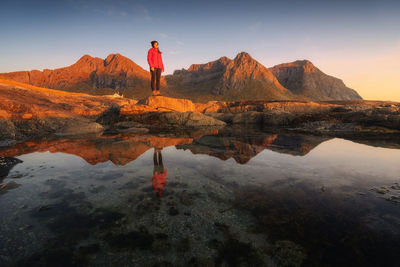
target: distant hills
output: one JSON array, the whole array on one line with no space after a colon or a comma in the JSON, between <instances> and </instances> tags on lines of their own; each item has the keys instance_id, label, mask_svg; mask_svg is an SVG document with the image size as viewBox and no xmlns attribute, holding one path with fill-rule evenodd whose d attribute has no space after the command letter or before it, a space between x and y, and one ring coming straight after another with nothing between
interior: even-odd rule
<instances>
[{"instance_id":1,"label":"distant hills","mask_svg":"<svg viewBox=\"0 0 400 267\"><path fill-rule=\"evenodd\" d=\"M345 86L342 80L325 74L317 68L308 60L299 60L294 62L281 64L277 65L270 69L282 85L289 89L293 93L297 95L302 95L313 100L343 100L362 99L356 91Z\"/></svg>"},{"instance_id":2,"label":"distant hills","mask_svg":"<svg viewBox=\"0 0 400 267\"><path fill-rule=\"evenodd\" d=\"M223 56L217 60L202 64L193 64L187 69L177 70L171 75L162 76L162 91L164 95L174 97L185 98L200 102L205 102L211 100L223 100L227 101L242 100L312 100L316 101L331 100L341 100L362 99L355 90L349 88L339 79L325 74L317 68L308 60L281 64L268 69L245 52L241 52L233 60ZM51 70L46 69L42 71L35 70L6 73L0 73L0 77L37 86L73 92L82 92L92 94L113 94L117 91L127 97L143 98L151 94L150 83L150 73L131 60L119 54L110 54L106 59L94 58L86 54L74 64L67 67Z\"/></svg>"}]
</instances>

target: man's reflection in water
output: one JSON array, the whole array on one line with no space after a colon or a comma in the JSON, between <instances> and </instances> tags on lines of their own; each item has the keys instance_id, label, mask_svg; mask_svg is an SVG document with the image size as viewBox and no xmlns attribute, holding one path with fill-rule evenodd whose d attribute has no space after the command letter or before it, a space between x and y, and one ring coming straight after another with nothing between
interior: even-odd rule
<instances>
[{"instance_id":1,"label":"man's reflection in water","mask_svg":"<svg viewBox=\"0 0 400 267\"><path fill-rule=\"evenodd\" d=\"M154 191L158 192L158 194L161 198L162 194L162 189L164 188L166 180L167 170L163 168L165 167L163 165L161 152L162 148L155 148L154 151L153 161L154 161L153 179L152 182Z\"/></svg>"}]
</instances>

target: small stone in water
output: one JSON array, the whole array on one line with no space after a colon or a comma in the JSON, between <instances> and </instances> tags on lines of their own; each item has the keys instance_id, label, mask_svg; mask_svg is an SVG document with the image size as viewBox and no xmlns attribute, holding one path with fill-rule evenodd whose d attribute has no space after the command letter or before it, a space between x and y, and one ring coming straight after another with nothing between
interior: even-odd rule
<instances>
[{"instance_id":1,"label":"small stone in water","mask_svg":"<svg viewBox=\"0 0 400 267\"><path fill-rule=\"evenodd\" d=\"M175 216L179 214L179 212L175 207L171 207L169 210L169 214L172 216Z\"/></svg>"}]
</instances>

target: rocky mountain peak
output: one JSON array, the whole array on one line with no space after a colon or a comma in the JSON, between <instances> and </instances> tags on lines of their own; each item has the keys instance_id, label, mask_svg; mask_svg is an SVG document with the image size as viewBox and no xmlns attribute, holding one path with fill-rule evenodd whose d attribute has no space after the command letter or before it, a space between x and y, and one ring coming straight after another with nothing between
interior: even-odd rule
<instances>
[{"instance_id":1,"label":"rocky mountain peak","mask_svg":"<svg viewBox=\"0 0 400 267\"><path fill-rule=\"evenodd\" d=\"M102 59L96 57L96 58L86 54L87 55L82 56L77 62L72 65L68 67L62 68L65 71L72 72L70 71L77 72L91 72L98 69L102 67ZM52 70L47 70L46 73L52 72Z\"/></svg>"},{"instance_id":2,"label":"rocky mountain peak","mask_svg":"<svg viewBox=\"0 0 400 267\"><path fill-rule=\"evenodd\" d=\"M87 54L84 55L75 63L84 62L92 61L94 59L93 57Z\"/></svg>"},{"instance_id":3,"label":"rocky mountain peak","mask_svg":"<svg viewBox=\"0 0 400 267\"><path fill-rule=\"evenodd\" d=\"M122 68L131 67L134 65L134 62L128 58L121 55L117 53L118 54L112 54L108 55L104 61L104 66L114 65Z\"/></svg>"},{"instance_id":4,"label":"rocky mountain peak","mask_svg":"<svg viewBox=\"0 0 400 267\"><path fill-rule=\"evenodd\" d=\"M148 76L148 73L144 70L138 65L130 59L120 54L116 53L117 54L111 54L106 57L103 62L104 66L103 70L107 73L120 73L120 74L124 73L128 75L134 74L135 75L143 76Z\"/></svg>"},{"instance_id":5,"label":"rocky mountain peak","mask_svg":"<svg viewBox=\"0 0 400 267\"><path fill-rule=\"evenodd\" d=\"M117 64L124 61L132 61L127 58L121 55L121 54L115 53L117 54L112 54L108 55L104 61L105 66L110 65L112 63L117 63Z\"/></svg>"},{"instance_id":6,"label":"rocky mountain peak","mask_svg":"<svg viewBox=\"0 0 400 267\"><path fill-rule=\"evenodd\" d=\"M293 62L280 64L273 67L272 69L276 69L275 70L279 69L283 71L283 70L287 69L291 69L291 71L298 71L302 72L307 73L319 72L319 69L315 67L315 66L311 61L307 60L298 60Z\"/></svg>"},{"instance_id":7,"label":"rocky mountain peak","mask_svg":"<svg viewBox=\"0 0 400 267\"><path fill-rule=\"evenodd\" d=\"M246 52L240 52L234 59L228 67L228 69L233 69L231 70L239 71L244 74L246 73L248 74L256 72L268 72L269 74L269 70L253 58Z\"/></svg>"},{"instance_id":8,"label":"rocky mountain peak","mask_svg":"<svg viewBox=\"0 0 400 267\"><path fill-rule=\"evenodd\" d=\"M308 60L298 60L293 62L280 64L275 66L270 69L277 78L281 84L297 95L302 95L308 97L313 100L338 100L361 99L361 98L356 91L346 86L342 80L335 78L324 73L316 67Z\"/></svg>"},{"instance_id":9,"label":"rocky mountain peak","mask_svg":"<svg viewBox=\"0 0 400 267\"><path fill-rule=\"evenodd\" d=\"M235 75L243 76L242 78L262 79L267 76L272 79L272 74L269 69L264 66L260 63L254 59L246 52L240 52L234 59L227 67L227 74L231 75L235 72Z\"/></svg>"},{"instance_id":10,"label":"rocky mountain peak","mask_svg":"<svg viewBox=\"0 0 400 267\"><path fill-rule=\"evenodd\" d=\"M108 55L104 61L104 65L106 66L110 64L114 59L116 55L115 54L111 54L109 55Z\"/></svg>"},{"instance_id":11,"label":"rocky mountain peak","mask_svg":"<svg viewBox=\"0 0 400 267\"><path fill-rule=\"evenodd\" d=\"M271 93L271 97L281 98L281 91L287 91L277 80L270 70L254 59L246 52L240 52L227 66L225 71L219 81L215 91L219 95L228 93L241 94L245 94L246 88L252 87L260 95L256 97L264 97L267 93L263 95L261 88L264 88L266 92L277 92L277 94ZM286 99L286 96L282 96L282 99Z\"/></svg>"},{"instance_id":12,"label":"rocky mountain peak","mask_svg":"<svg viewBox=\"0 0 400 267\"><path fill-rule=\"evenodd\" d=\"M238 53L234 60L235 61L241 62L255 60L246 52L241 52L239 53Z\"/></svg>"},{"instance_id":13,"label":"rocky mountain peak","mask_svg":"<svg viewBox=\"0 0 400 267\"><path fill-rule=\"evenodd\" d=\"M318 70L311 61L307 60L298 60L300 61L296 61L299 65L300 66L301 66L304 72L309 73L313 72L317 72Z\"/></svg>"},{"instance_id":14,"label":"rocky mountain peak","mask_svg":"<svg viewBox=\"0 0 400 267\"><path fill-rule=\"evenodd\" d=\"M85 54L87 55L82 56L78 61L73 64L74 65L79 67L88 66L95 64L95 63L98 58L93 58L92 56Z\"/></svg>"},{"instance_id":15,"label":"rocky mountain peak","mask_svg":"<svg viewBox=\"0 0 400 267\"><path fill-rule=\"evenodd\" d=\"M229 57L223 56L221 57L217 60L224 62L231 61L231 59L227 58Z\"/></svg>"},{"instance_id":16,"label":"rocky mountain peak","mask_svg":"<svg viewBox=\"0 0 400 267\"><path fill-rule=\"evenodd\" d=\"M222 57L217 60L213 61L203 64L193 64L189 67L188 71L191 72L195 72L200 71L204 72L205 71L221 71L226 68L226 67L232 60L226 57Z\"/></svg>"}]
</instances>

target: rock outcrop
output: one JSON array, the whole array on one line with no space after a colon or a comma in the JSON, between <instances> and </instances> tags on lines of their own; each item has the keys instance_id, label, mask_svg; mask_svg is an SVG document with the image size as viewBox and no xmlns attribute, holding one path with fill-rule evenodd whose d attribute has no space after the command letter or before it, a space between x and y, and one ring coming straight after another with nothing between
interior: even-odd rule
<instances>
[{"instance_id":1,"label":"rock outcrop","mask_svg":"<svg viewBox=\"0 0 400 267\"><path fill-rule=\"evenodd\" d=\"M183 127L216 126L226 126L226 123L222 121L206 115L200 113L190 112L164 112L166 113L161 113L159 117L160 121L169 125L179 125Z\"/></svg>"},{"instance_id":2,"label":"rock outcrop","mask_svg":"<svg viewBox=\"0 0 400 267\"><path fill-rule=\"evenodd\" d=\"M369 135L390 134L394 135L400 133L400 103L395 102L351 100L353 101L310 102L288 101L259 101L225 102L223 106L216 112L206 113L208 115L225 122L229 124L258 124L290 128L299 131L311 133L326 134L364 134Z\"/></svg>"},{"instance_id":3,"label":"rock outcrop","mask_svg":"<svg viewBox=\"0 0 400 267\"><path fill-rule=\"evenodd\" d=\"M19 159L11 157L4 157L0 156L0 183L2 182L5 177L7 177L11 169L16 165L23 162Z\"/></svg>"},{"instance_id":4,"label":"rock outcrop","mask_svg":"<svg viewBox=\"0 0 400 267\"><path fill-rule=\"evenodd\" d=\"M345 86L342 80L325 74L317 68L308 60L299 61L281 64L275 66L270 69L282 85L288 89L294 94L298 96L304 96L314 101L339 100L363 99L356 91Z\"/></svg>"},{"instance_id":5,"label":"rock outcrop","mask_svg":"<svg viewBox=\"0 0 400 267\"><path fill-rule=\"evenodd\" d=\"M94 96L78 93L72 93L49 89L37 87L13 81L0 79L0 140L11 139L23 140L23 139L51 134L70 135L97 133L102 132L103 127L93 120L114 105L122 106L125 105L133 105L137 102L131 99L102 96Z\"/></svg>"},{"instance_id":6,"label":"rock outcrop","mask_svg":"<svg viewBox=\"0 0 400 267\"><path fill-rule=\"evenodd\" d=\"M107 130L113 130L126 133L146 133L149 128L169 127L192 128L208 126L222 127L227 123L201 113L206 108L210 109L215 104L197 104L185 99L177 99L159 96L146 98L138 102L132 99L108 96L95 96L79 93L72 93L37 87L9 80L0 79L0 140L21 140L53 134L64 136L71 135L97 134Z\"/></svg>"},{"instance_id":7,"label":"rock outcrop","mask_svg":"<svg viewBox=\"0 0 400 267\"><path fill-rule=\"evenodd\" d=\"M197 110L196 106L191 100L185 99L179 99L161 96L150 96L139 101L137 105L146 105L155 109L155 110L162 111L186 112L191 111L189 112L194 112Z\"/></svg>"},{"instance_id":8,"label":"rock outcrop","mask_svg":"<svg viewBox=\"0 0 400 267\"><path fill-rule=\"evenodd\" d=\"M144 134L153 130L168 129L178 130L200 128L219 129L227 124L253 124L283 127L298 131L328 134L350 134L354 133L379 135L380 134L400 134L400 103L392 102L355 100L319 102L285 100L279 101L254 100L229 102L213 101L206 103L195 103L186 99L178 99L161 96L153 96L137 101L121 97L103 96L96 96L79 93L73 93L43 88L7 80L0 79L0 144L6 143L10 140L21 141L41 136L58 135L68 135L101 134L104 130L113 133L125 133Z\"/></svg>"}]
</instances>

